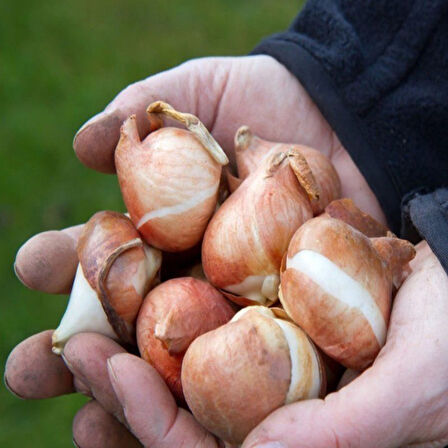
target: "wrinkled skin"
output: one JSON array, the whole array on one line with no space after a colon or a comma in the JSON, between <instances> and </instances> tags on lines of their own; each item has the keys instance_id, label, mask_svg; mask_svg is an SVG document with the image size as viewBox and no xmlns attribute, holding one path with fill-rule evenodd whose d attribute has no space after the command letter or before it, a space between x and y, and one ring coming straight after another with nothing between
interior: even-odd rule
<instances>
[{"instance_id":1,"label":"wrinkled skin","mask_svg":"<svg viewBox=\"0 0 448 448\"><path fill-rule=\"evenodd\" d=\"M273 447L370 447L380 448L406 446L443 447L448 441L448 327L445 322L448 311L448 277L425 242L418 246L416 259L411 262L412 271L395 298L387 342L373 366L345 387L321 400L314 400L293 404L276 411L251 432L242 448L250 448L272 441L280 442ZM175 108L195 114L206 124L231 157L233 134L240 125L247 124L259 135L268 140L300 143L315 147L331 158L341 179L343 196L352 197L360 208L384 223L384 216L375 197L339 141L297 80L282 66L268 56L202 59L192 61L128 87L100 114L77 134L74 145L79 157L90 166L104 172L113 171L112 152L120 124L130 113L137 113L141 134L146 130L145 107L152 101L162 99L172 104ZM51 358L44 364L38 362L40 353L49 346L51 335L49 331L25 340L11 354L6 367L5 379L10 389L23 398L44 398L79 391L92 397L93 401L82 408L74 419L73 430L75 443L83 448L148 446L152 448L164 447L209 448L225 445L203 429L186 410L178 408L168 389L152 367L134 356L126 353L118 344L100 335L79 333L68 342L64 351L65 367L60 360ZM92 148L98 148L97 153L92 157Z\"/></svg>"}]
</instances>

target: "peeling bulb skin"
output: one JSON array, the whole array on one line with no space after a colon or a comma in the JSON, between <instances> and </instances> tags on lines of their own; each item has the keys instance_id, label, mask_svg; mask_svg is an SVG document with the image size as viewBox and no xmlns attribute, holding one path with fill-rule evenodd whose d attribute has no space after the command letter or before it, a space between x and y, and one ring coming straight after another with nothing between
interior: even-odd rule
<instances>
[{"instance_id":1,"label":"peeling bulb skin","mask_svg":"<svg viewBox=\"0 0 448 448\"><path fill-rule=\"evenodd\" d=\"M53 353L60 355L66 343L71 336L81 332L95 332L100 333L115 340L119 339L109 322L97 295L85 278L81 265L78 265L78 267L68 305L63 317L58 327L52 335Z\"/></svg>"},{"instance_id":2,"label":"peeling bulb skin","mask_svg":"<svg viewBox=\"0 0 448 448\"><path fill-rule=\"evenodd\" d=\"M192 125L193 130L165 127L150 134L144 141L140 141L137 131L135 117L128 118L122 126L120 139L115 154L117 173L123 198L132 220L147 243L167 252L180 252L191 248L200 242L208 222L216 207L221 176L224 153L217 143L200 122L189 114L180 114L165 103L157 102L150 112L168 113L170 117L178 119L185 124Z\"/></svg>"},{"instance_id":3,"label":"peeling bulb skin","mask_svg":"<svg viewBox=\"0 0 448 448\"><path fill-rule=\"evenodd\" d=\"M77 247L79 266L67 309L58 328L53 335L54 351L60 353L66 341L76 333L88 331L101 333L127 345L135 345L135 322L144 297L149 290L157 282L161 264L161 252L144 244L129 218L122 214L109 211L95 213L84 226Z\"/></svg>"},{"instance_id":4,"label":"peeling bulb skin","mask_svg":"<svg viewBox=\"0 0 448 448\"><path fill-rule=\"evenodd\" d=\"M277 298L277 282L282 258L287 249L290 239L299 226L313 217L310 202L289 164L289 159L285 156L280 160L276 157L267 158L257 170L243 182L239 188L227 199L210 221L205 234L202 247L202 261L205 275L212 284L221 290L231 300L242 306L253 304L271 305Z\"/></svg>"},{"instance_id":5,"label":"peeling bulb skin","mask_svg":"<svg viewBox=\"0 0 448 448\"><path fill-rule=\"evenodd\" d=\"M260 276L255 276L257 275L250 276L245 279L239 284L226 286L223 290L223 293L230 298L238 302L238 297L242 297L248 299L246 304L243 299L239 303L240 305L255 304L270 306L278 299L279 275L277 274L270 274L272 275Z\"/></svg>"},{"instance_id":6,"label":"peeling bulb skin","mask_svg":"<svg viewBox=\"0 0 448 448\"><path fill-rule=\"evenodd\" d=\"M406 278L410 273L409 262L416 256L416 251L413 245L408 241L393 237L380 237L378 238L371 238L371 242L380 258L381 258L387 267L390 273L394 287L398 289Z\"/></svg>"},{"instance_id":7,"label":"peeling bulb skin","mask_svg":"<svg viewBox=\"0 0 448 448\"><path fill-rule=\"evenodd\" d=\"M370 237L379 237L386 236L388 232L388 228L366 213L359 209L351 199L347 198L342 198L331 202L325 209L325 214L331 218L338 219L350 225L367 236Z\"/></svg>"},{"instance_id":8,"label":"peeling bulb skin","mask_svg":"<svg viewBox=\"0 0 448 448\"><path fill-rule=\"evenodd\" d=\"M259 306L250 306L239 311L230 322L197 338L189 347L184 358L182 373L182 382L187 403L196 419L207 429L221 439L231 444L241 444L249 432L268 415L283 405L303 399L322 397L325 393L325 375L319 355L316 349L304 332L290 321L280 317L284 312ZM235 365L239 371L235 376Z\"/></svg>"}]
</instances>

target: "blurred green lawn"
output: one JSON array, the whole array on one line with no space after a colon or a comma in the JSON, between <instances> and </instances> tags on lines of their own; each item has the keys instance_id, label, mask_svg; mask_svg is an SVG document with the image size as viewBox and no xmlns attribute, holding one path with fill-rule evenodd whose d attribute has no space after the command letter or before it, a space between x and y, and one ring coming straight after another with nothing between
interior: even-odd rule
<instances>
[{"instance_id":1,"label":"blurred green lawn","mask_svg":"<svg viewBox=\"0 0 448 448\"><path fill-rule=\"evenodd\" d=\"M123 209L115 177L90 172L79 163L72 151L71 144L74 133L85 120L103 108L117 92L129 83L173 66L187 59L200 56L246 54L263 36L285 29L303 2L295 0L270 1L266 0L153 1L133 0L129 1L79 0L21 1L3 0L0 4L0 102L1 108L0 131L0 241L1 247L0 352L2 368L12 347L31 334L56 326L66 304L66 296L51 296L30 291L21 285L14 275L12 266L16 250L27 238L40 231L59 228L82 222L101 209ZM11 396L2 384L0 388L0 447L71 447L71 423L76 410L85 402L84 398L72 395L50 400L25 402Z\"/></svg>"}]
</instances>

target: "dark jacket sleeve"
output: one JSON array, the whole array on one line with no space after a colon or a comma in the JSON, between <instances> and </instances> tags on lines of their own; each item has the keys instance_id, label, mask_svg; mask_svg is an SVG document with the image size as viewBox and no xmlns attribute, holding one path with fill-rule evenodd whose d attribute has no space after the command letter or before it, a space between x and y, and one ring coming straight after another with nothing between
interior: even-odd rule
<instances>
[{"instance_id":1,"label":"dark jacket sleeve","mask_svg":"<svg viewBox=\"0 0 448 448\"><path fill-rule=\"evenodd\" d=\"M406 238L412 238L411 222L420 236L427 240L448 271L448 224L447 219L448 181L448 0L309 0L287 31L267 38L254 50L253 54L267 54L277 59L297 77L313 99L363 174L382 205L392 230Z\"/></svg>"}]
</instances>

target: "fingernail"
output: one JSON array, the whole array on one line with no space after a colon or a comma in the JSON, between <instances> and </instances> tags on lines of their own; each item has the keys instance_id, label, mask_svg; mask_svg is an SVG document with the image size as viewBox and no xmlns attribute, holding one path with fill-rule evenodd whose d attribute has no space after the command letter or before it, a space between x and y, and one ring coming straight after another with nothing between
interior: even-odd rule
<instances>
[{"instance_id":1,"label":"fingernail","mask_svg":"<svg viewBox=\"0 0 448 448\"><path fill-rule=\"evenodd\" d=\"M73 140L73 146L75 146L76 141L79 135L92 125L102 121L108 120L107 119L115 114L116 116L117 108L113 108L111 109L102 111L95 115L82 125L76 133Z\"/></svg>"},{"instance_id":2,"label":"fingernail","mask_svg":"<svg viewBox=\"0 0 448 448\"><path fill-rule=\"evenodd\" d=\"M79 369L75 369L74 367L64 354L64 352L62 352L60 356L61 356L63 360L67 367L74 376L81 382L88 387L89 385L88 381L79 373Z\"/></svg>"},{"instance_id":3,"label":"fingernail","mask_svg":"<svg viewBox=\"0 0 448 448\"><path fill-rule=\"evenodd\" d=\"M114 356L113 356L107 359L107 367L112 386L116 394L119 401L121 402L121 398L122 396L120 388L119 380L117 376L116 372L114 369Z\"/></svg>"},{"instance_id":4,"label":"fingernail","mask_svg":"<svg viewBox=\"0 0 448 448\"><path fill-rule=\"evenodd\" d=\"M22 400L24 400L24 398L18 394L18 393L13 390L9 383L6 375L4 375L4 383L9 392L18 398Z\"/></svg>"},{"instance_id":5,"label":"fingernail","mask_svg":"<svg viewBox=\"0 0 448 448\"><path fill-rule=\"evenodd\" d=\"M90 389L83 381L76 377L75 377L73 382L75 389L77 392L89 397L93 397L93 396Z\"/></svg>"},{"instance_id":6,"label":"fingernail","mask_svg":"<svg viewBox=\"0 0 448 448\"><path fill-rule=\"evenodd\" d=\"M78 448L81 448L77 443L75 439L73 437L72 441L74 446Z\"/></svg>"},{"instance_id":7,"label":"fingernail","mask_svg":"<svg viewBox=\"0 0 448 448\"><path fill-rule=\"evenodd\" d=\"M72 365L66 357L62 351L60 355L61 356L64 362L70 371L73 373L73 367Z\"/></svg>"},{"instance_id":8,"label":"fingernail","mask_svg":"<svg viewBox=\"0 0 448 448\"><path fill-rule=\"evenodd\" d=\"M88 127L94 123L97 122L102 119L103 116L107 116L109 114L106 112L102 111L92 117L81 126L76 133L73 140L73 144L74 144L79 134L81 133Z\"/></svg>"},{"instance_id":9,"label":"fingernail","mask_svg":"<svg viewBox=\"0 0 448 448\"><path fill-rule=\"evenodd\" d=\"M113 414L117 419L129 429L125 416L126 413L125 410L126 405L119 380L116 371L116 362L114 359L115 355L107 359L107 367L112 387L115 393L116 397L120 404L122 409Z\"/></svg>"}]
</instances>

